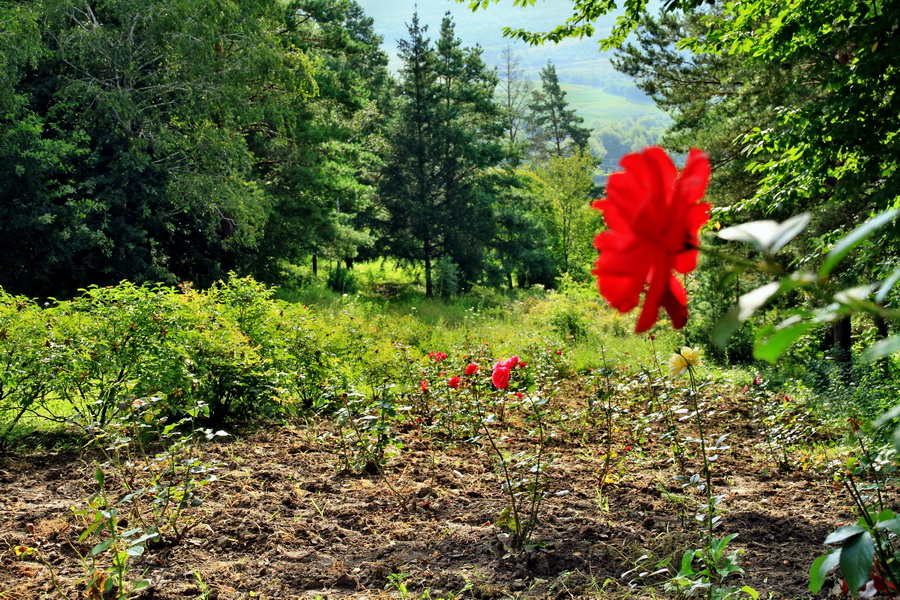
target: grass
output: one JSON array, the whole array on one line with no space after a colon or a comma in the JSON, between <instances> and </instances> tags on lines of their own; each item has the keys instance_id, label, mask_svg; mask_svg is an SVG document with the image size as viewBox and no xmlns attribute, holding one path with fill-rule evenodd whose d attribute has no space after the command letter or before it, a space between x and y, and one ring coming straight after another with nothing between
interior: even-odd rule
<instances>
[{"instance_id":1,"label":"grass","mask_svg":"<svg viewBox=\"0 0 900 600\"><path fill-rule=\"evenodd\" d=\"M391 261L380 260L355 264L352 272L359 289L358 294L346 295L332 292L324 285L325 277L322 268L316 280L306 268L301 274L308 284L297 290L279 290L277 297L290 302L313 306L320 312L347 310L373 315L380 314L407 321L420 332L419 338L437 349L490 342L498 356L547 350L562 351L561 360L572 373L607 366L634 372L664 368L669 355L686 343L682 335L672 330L664 320L648 335L634 336L634 315L621 315L605 305L591 282L569 285L565 291L548 291L541 288L504 290L475 287L469 293L446 299L425 297L420 272L403 268ZM737 367L716 369L714 379L726 381L744 381L753 377L745 369Z\"/></svg>"},{"instance_id":2,"label":"grass","mask_svg":"<svg viewBox=\"0 0 900 600\"><path fill-rule=\"evenodd\" d=\"M610 94L597 87L586 85L562 84L562 88L566 93L566 99L576 110L578 115L585 119L585 123L592 123L599 121L617 120L622 118L649 115L662 115L662 111L652 104L644 104L633 102L621 96Z\"/></svg>"}]
</instances>

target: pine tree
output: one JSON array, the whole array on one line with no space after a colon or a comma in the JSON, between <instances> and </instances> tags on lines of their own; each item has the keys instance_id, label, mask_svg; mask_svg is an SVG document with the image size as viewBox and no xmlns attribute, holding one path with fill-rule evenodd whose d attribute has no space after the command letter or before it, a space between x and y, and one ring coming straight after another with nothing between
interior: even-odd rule
<instances>
[{"instance_id":1,"label":"pine tree","mask_svg":"<svg viewBox=\"0 0 900 600\"><path fill-rule=\"evenodd\" d=\"M480 48L464 48L455 34L452 20L448 16L443 20L440 37L435 48L425 36L426 29L415 15L409 27L409 39L400 41L399 48L403 65L398 91L400 101L396 119L388 132L389 150L380 187L380 196L383 208L383 246L386 252L404 260L422 262L425 272L426 296L435 294L434 267L438 259L445 258L459 270L464 285L476 280L484 269L484 248L494 234L493 197L483 180L485 172L503 159L501 139L503 132L499 109L493 99L496 77L483 65Z\"/></svg>"},{"instance_id":2,"label":"pine tree","mask_svg":"<svg viewBox=\"0 0 900 600\"><path fill-rule=\"evenodd\" d=\"M549 60L547 65L540 73L542 85L540 89L532 91L532 100L529 106L530 114L529 121L533 152L540 160L549 156L563 157L571 155L578 150L587 148L591 133L589 128L582 127L583 118L579 117L566 100L566 93L561 89L555 67Z\"/></svg>"}]
</instances>

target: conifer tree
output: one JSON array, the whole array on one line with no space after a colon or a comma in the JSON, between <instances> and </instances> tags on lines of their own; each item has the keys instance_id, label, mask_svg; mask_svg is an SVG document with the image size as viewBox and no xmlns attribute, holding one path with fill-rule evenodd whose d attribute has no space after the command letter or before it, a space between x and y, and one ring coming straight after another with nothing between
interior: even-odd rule
<instances>
[{"instance_id":1,"label":"conifer tree","mask_svg":"<svg viewBox=\"0 0 900 600\"><path fill-rule=\"evenodd\" d=\"M435 294L434 267L438 259L445 258L458 270L464 286L478 279L485 267L485 249L494 232L493 195L484 179L488 170L503 159L501 113L493 98L497 78L482 62L480 48L465 48L455 34L453 22L447 15L442 22L440 38L434 47L425 35L427 29L415 15L409 27L409 39L400 41L399 48L403 66L398 90L399 102L396 118L388 133L389 151L380 187L380 197L383 208L383 243L385 251L403 260L419 262L424 266L427 296Z\"/></svg>"},{"instance_id":2,"label":"conifer tree","mask_svg":"<svg viewBox=\"0 0 900 600\"><path fill-rule=\"evenodd\" d=\"M532 151L539 160L552 156L562 157L571 155L578 150L587 148L591 133L590 129L582 126L583 121L569 105L565 98L567 94L561 89L555 66L549 60L547 65L540 73L542 85L540 89L532 91L532 100L529 106L530 113L529 126L531 131Z\"/></svg>"}]
</instances>

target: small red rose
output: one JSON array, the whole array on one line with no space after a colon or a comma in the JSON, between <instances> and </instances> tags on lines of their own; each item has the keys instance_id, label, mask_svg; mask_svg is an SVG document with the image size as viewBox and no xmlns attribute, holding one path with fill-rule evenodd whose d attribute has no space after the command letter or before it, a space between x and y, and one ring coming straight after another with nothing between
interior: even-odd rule
<instances>
[{"instance_id":1,"label":"small red rose","mask_svg":"<svg viewBox=\"0 0 900 600\"><path fill-rule=\"evenodd\" d=\"M510 374L510 368L501 361L498 361L495 365L492 374L492 381L495 387L499 389L504 389L509 386Z\"/></svg>"}]
</instances>

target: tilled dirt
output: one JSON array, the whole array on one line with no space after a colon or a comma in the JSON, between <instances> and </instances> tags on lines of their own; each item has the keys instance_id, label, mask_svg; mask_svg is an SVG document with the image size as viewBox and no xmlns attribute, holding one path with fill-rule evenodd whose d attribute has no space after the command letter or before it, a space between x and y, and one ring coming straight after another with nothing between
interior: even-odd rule
<instances>
[{"instance_id":1,"label":"tilled dirt","mask_svg":"<svg viewBox=\"0 0 900 600\"><path fill-rule=\"evenodd\" d=\"M204 446L204 461L218 463L218 480L203 490L204 503L183 513L191 528L177 543L151 544L145 554L131 561L129 577L148 579L153 585L136 596L146 598L270 599L420 597L428 590L431 598L667 598L675 595L662 589L687 549L700 547L700 535L694 517L701 496L678 483L671 448L637 427L617 432L606 484L600 486L599 475L604 470L605 432L586 425L558 427L546 450L555 459L546 471L546 493L530 550L510 550L495 520L507 504L495 462L484 447L462 440L448 440L408 424L400 435L404 447L388 459L382 473L354 474L343 469L343 456L326 421L302 426L277 426ZM750 401L738 399L709 419L710 439L730 431L730 446L713 466L713 490L723 496L718 534L738 533L731 546L742 551L739 562L746 572L727 581L729 585L754 587L762 598L808 598L808 566L827 549L821 542L836 525L855 520L847 498L826 476L807 470L780 471L765 455L752 425L746 419ZM88 523L74 515L97 490L93 468L106 458L83 451L28 453L5 457L0 465L0 599L64 598L98 600L85 583L95 568L108 567L112 558L101 552L90 566L90 550L101 538L78 539ZM509 423L492 427L510 452L534 447L524 428ZM684 474L700 471L694 445ZM834 595L833 574L818 598Z\"/></svg>"}]
</instances>

